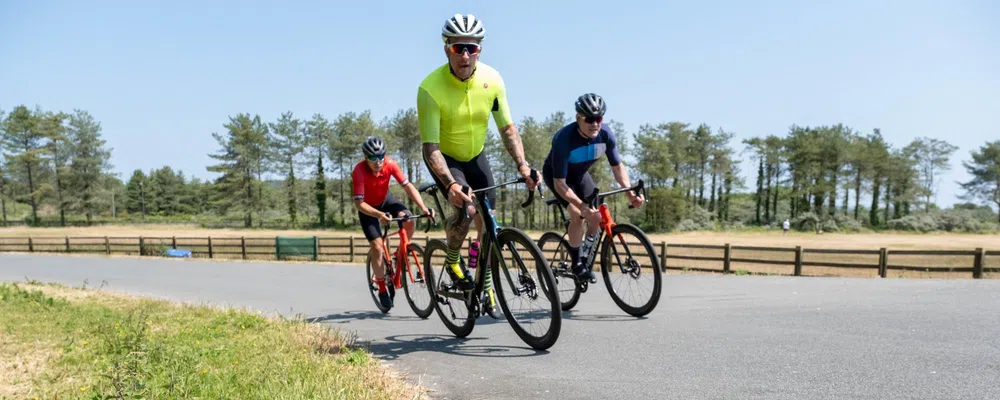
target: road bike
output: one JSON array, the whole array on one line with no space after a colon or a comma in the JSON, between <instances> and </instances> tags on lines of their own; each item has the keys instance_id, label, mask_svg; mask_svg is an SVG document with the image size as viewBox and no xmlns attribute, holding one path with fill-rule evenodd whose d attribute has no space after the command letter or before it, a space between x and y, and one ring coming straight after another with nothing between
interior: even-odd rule
<instances>
[{"instance_id":1,"label":"road bike","mask_svg":"<svg viewBox=\"0 0 1000 400\"><path fill-rule=\"evenodd\" d=\"M489 305L488 307L484 307L487 314L488 314L495 319L500 319L495 310L495 302L496 296L491 284L491 277L492 275L487 268L485 280L486 282L484 292L480 295L483 297L482 302ZM437 184L432 182L423 186L418 189L420 193L427 193L432 196L435 204L440 215L446 215L438 197L438 188ZM460 259L460 265L464 268L465 264L464 259ZM470 257L471 255L471 251L472 243L470 243ZM478 251L482 251L481 247Z\"/></svg>"},{"instance_id":2,"label":"road bike","mask_svg":"<svg viewBox=\"0 0 1000 400\"><path fill-rule=\"evenodd\" d=\"M453 281L443 260L434 263L434 254L439 253L442 260L447 252L447 243L439 238L428 241L424 262L428 283L428 289L438 314L447 328L458 337L466 337L471 333L478 318L486 314L489 304L488 290L492 287L508 322L519 337L533 349L544 350L554 345L558 338L561 328L561 314L553 274L537 245L526 233L514 227L501 227L490 210L490 204L484 192L508 185L525 182L523 178L472 191L466 184L462 191L475 198L477 212L483 217L483 239L477 258L477 268L473 271L475 284L472 290L463 290ZM512 305L507 302L527 303L532 302L537 303L536 310L522 313L512 311ZM466 201L457 217L470 218ZM528 207L533 201L535 193L532 189L522 207ZM543 319L525 322L520 320L536 317ZM533 169L531 177L537 181L538 173ZM440 206L434 190L435 202ZM464 261L459 261L464 270Z\"/></svg>"},{"instance_id":3,"label":"road bike","mask_svg":"<svg viewBox=\"0 0 1000 400\"><path fill-rule=\"evenodd\" d=\"M637 195L641 190L644 200L648 202L644 182L640 179L635 186L600 193L597 188L583 200L592 207L597 209L601 218L600 226L593 244L580 258L585 267L592 271L600 247L601 258L601 273L607 289L614 302L625 312L634 316L643 316L651 312L657 305L660 297L662 284L662 274L661 265L653 245L642 230L633 224L615 222L604 199L615 194L631 191ZM563 205L557 197L545 201L547 205L557 207L566 227L564 233L552 232L545 232L538 241L538 247L545 250L547 245L555 244L555 249L549 263L556 278L561 300L562 310L567 311L575 307L582 293L587 292L590 281L579 279L573 272L569 253L568 230L569 220L565 214ZM623 297L623 291L639 284L639 279L651 274L653 281L648 300L632 304ZM639 263L642 257L648 258L649 263ZM625 236L632 236L635 240L626 240ZM612 267L613 261L617 264L617 268ZM639 245L636 249L629 247Z\"/></svg>"},{"instance_id":4,"label":"road bike","mask_svg":"<svg viewBox=\"0 0 1000 400\"><path fill-rule=\"evenodd\" d=\"M390 297L394 299L396 289L402 288L406 295L407 301L414 312L419 318L426 319L432 312L431 296L422 301L415 300L415 296L426 293L422 263L425 250L418 243L411 243L406 231L402 226L402 222L429 217L429 213L421 215L392 218L383 224L382 235L384 277L386 281ZM378 297L378 287L372 266L372 258L370 250L366 259L366 269L372 298L379 310L383 313L388 313L389 309L382 305ZM394 251L390 252L387 237L398 236L399 240ZM389 225L393 222L400 222L400 227L394 233L389 234ZM431 225L429 219L423 232L428 232ZM414 291L410 289L411 285L417 286Z\"/></svg>"}]
</instances>

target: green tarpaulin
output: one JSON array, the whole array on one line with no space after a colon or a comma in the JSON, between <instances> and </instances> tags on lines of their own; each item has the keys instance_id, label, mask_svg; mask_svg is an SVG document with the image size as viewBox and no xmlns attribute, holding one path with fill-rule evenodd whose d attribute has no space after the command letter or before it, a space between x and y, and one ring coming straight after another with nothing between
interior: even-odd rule
<instances>
[{"instance_id":1,"label":"green tarpaulin","mask_svg":"<svg viewBox=\"0 0 1000 400\"><path fill-rule=\"evenodd\" d=\"M284 237L278 236L276 239L276 255L278 259L282 259L293 256L309 256L313 261L317 260L317 237Z\"/></svg>"}]
</instances>

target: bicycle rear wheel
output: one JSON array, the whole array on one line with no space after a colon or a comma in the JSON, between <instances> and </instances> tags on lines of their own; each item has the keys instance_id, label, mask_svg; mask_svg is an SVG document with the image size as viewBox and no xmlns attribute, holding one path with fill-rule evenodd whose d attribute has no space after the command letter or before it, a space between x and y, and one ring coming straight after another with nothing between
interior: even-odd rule
<instances>
[{"instance_id":1,"label":"bicycle rear wheel","mask_svg":"<svg viewBox=\"0 0 1000 400\"><path fill-rule=\"evenodd\" d=\"M428 318L433 311L433 299L427 290L427 278L422 272L423 270L422 263L424 259L424 249L418 244L414 243L410 243L405 254L405 263L399 268L401 272L401 282L409 304L416 315L422 319Z\"/></svg>"},{"instance_id":2,"label":"bicycle rear wheel","mask_svg":"<svg viewBox=\"0 0 1000 400\"><path fill-rule=\"evenodd\" d=\"M499 301L508 321L517 335L532 348L542 350L550 348L557 341L561 328L561 315L559 298L552 272L538 247L532 239L520 230L508 227L501 230L497 237L500 259L491 253L490 260L494 285ZM532 311L511 310L512 306L526 303L533 303Z\"/></svg>"},{"instance_id":3,"label":"bicycle rear wheel","mask_svg":"<svg viewBox=\"0 0 1000 400\"><path fill-rule=\"evenodd\" d=\"M371 296L377 308L383 313L389 313L389 308L383 307L378 297L379 291L372 266L372 258L370 252L366 258L366 273ZM391 278L391 263L388 258L383 258L384 277L386 281L386 286L391 297L394 299L395 292L395 288Z\"/></svg>"},{"instance_id":4,"label":"bicycle rear wheel","mask_svg":"<svg viewBox=\"0 0 1000 400\"><path fill-rule=\"evenodd\" d=\"M434 308L444 324L456 337L467 337L472 331L475 324L475 317L470 311L464 300L464 291L453 284L450 275L448 275L444 261L447 251L447 245L442 239L433 239L428 242L423 261L426 285ZM435 256L439 257L438 261L433 260Z\"/></svg>"},{"instance_id":5,"label":"bicycle rear wheel","mask_svg":"<svg viewBox=\"0 0 1000 400\"><path fill-rule=\"evenodd\" d=\"M552 271L560 298L562 311L569 311L578 303L582 290L581 284L572 271L571 258L569 254L569 244L563 235L553 232L545 232L538 241L538 246L542 253L547 256L547 260Z\"/></svg>"},{"instance_id":6,"label":"bicycle rear wheel","mask_svg":"<svg viewBox=\"0 0 1000 400\"><path fill-rule=\"evenodd\" d=\"M608 291L615 303L625 312L634 316L643 316L651 312L656 306L661 295L662 277L661 264L651 242L642 230L631 224L624 223L615 225L610 236L606 236L602 244L602 275ZM634 288L637 294L630 294ZM642 283L651 280L651 283Z\"/></svg>"}]
</instances>

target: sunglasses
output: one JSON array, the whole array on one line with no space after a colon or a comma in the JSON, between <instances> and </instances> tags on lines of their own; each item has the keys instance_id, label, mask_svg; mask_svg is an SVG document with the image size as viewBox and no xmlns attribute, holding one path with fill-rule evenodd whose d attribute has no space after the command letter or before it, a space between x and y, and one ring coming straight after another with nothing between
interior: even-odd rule
<instances>
[{"instance_id":1,"label":"sunglasses","mask_svg":"<svg viewBox=\"0 0 1000 400\"><path fill-rule=\"evenodd\" d=\"M597 116L599 117L585 117L585 122L589 124L597 123L601 123L603 121L603 117L601 116Z\"/></svg>"},{"instance_id":2,"label":"sunglasses","mask_svg":"<svg viewBox=\"0 0 1000 400\"><path fill-rule=\"evenodd\" d=\"M447 45L451 52L459 55L466 51L468 52L470 56L478 54L481 50L481 45L474 43L455 43Z\"/></svg>"},{"instance_id":3,"label":"sunglasses","mask_svg":"<svg viewBox=\"0 0 1000 400\"><path fill-rule=\"evenodd\" d=\"M379 161L384 159L384 156L368 156L367 159L374 162Z\"/></svg>"}]
</instances>

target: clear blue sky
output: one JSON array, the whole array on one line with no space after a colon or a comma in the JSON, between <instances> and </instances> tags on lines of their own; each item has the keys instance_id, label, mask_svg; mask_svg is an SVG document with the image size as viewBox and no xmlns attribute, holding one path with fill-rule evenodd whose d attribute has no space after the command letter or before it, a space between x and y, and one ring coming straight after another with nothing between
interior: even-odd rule
<instances>
[{"instance_id":1,"label":"clear blue sky","mask_svg":"<svg viewBox=\"0 0 1000 400\"><path fill-rule=\"evenodd\" d=\"M919 135L943 138L959 146L937 200L950 206L959 190L954 181L968 179L960 163L975 147L1000 136L1000 5L995 1L745 1L637 2L615 1L457 1L335 2L177 1L165 2L9 0L0 3L0 108L8 111L19 103L55 110L87 109L102 123L116 169L126 180L132 170L173 166L189 176L213 177L205 168L217 146L210 134L238 112L258 113L269 121L288 109L304 119L319 111L331 119L341 112L371 110L378 119L415 104L416 86L429 71L445 61L438 30L445 19L456 12L472 12L484 20L488 33L482 60L498 69L505 79L514 118L546 116L556 110L571 112L574 98L587 90L603 94L609 103L609 114L633 133L640 124L679 120L734 132L737 139L766 134L784 135L790 126L844 123L864 133L878 127L892 144L900 147ZM752 187L756 167L743 163L744 174Z\"/></svg>"}]
</instances>

